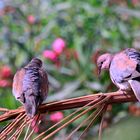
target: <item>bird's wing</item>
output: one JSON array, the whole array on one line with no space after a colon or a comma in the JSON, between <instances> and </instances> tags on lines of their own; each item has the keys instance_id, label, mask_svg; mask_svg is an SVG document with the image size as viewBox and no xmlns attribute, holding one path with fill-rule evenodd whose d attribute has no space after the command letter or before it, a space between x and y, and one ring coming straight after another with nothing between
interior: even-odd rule
<instances>
[{"instance_id":1,"label":"bird's wing","mask_svg":"<svg viewBox=\"0 0 140 140\"><path fill-rule=\"evenodd\" d=\"M132 59L134 59L138 62L140 62L140 52L136 50L133 48L128 48L124 50L124 53L127 55Z\"/></svg>"},{"instance_id":2,"label":"bird's wing","mask_svg":"<svg viewBox=\"0 0 140 140\"><path fill-rule=\"evenodd\" d=\"M126 49L125 52L128 57L132 60L136 62L136 66L135 71L139 73L140 73L140 52L139 52L132 48L128 48L130 49ZM136 77L137 77L137 76L136 75Z\"/></svg>"},{"instance_id":3,"label":"bird's wing","mask_svg":"<svg viewBox=\"0 0 140 140\"><path fill-rule=\"evenodd\" d=\"M137 62L136 60L130 58L128 54L125 53L125 51L123 51L119 53L114 56L112 62L111 61L110 72L112 77L117 83L121 83L130 80L128 79L132 79L132 76L134 76L136 72ZM139 75L140 77L140 74Z\"/></svg>"},{"instance_id":4,"label":"bird's wing","mask_svg":"<svg viewBox=\"0 0 140 140\"><path fill-rule=\"evenodd\" d=\"M140 82L135 80L130 80L128 81L135 95L139 102L140 102Z\"/></svg>"},{"instance_id":5,"label":"bird's wing","mask_svg":"<svg viewBox=\"0 0 140 140\"><path fill-rule=\"evenodd\" d=\"M136 51L137 50L130 48L132 49L128 49L125 51L127 55L128 55L131 60L133 60L133 62L136 62L136 67L131 76L131 79L129 80L128 81L135 95L139 102L140 100L140 52Z\"/></svg>"},{"instance_id":6,"label":"bird's wing","mask_svg":"<svg viewBox=\"0 0 140 140\"><path fill-rule=\"evenodd\" d=\"M40 69L39 71L41 79L41 96L43 100L46 99L48 93L49 87L48 77L46 71L44 69Z\"/></svg>"},{"instance_id":7,"label":"bird's wing","mask_svg":"<svg viewBox=\"0 0 140 140\"><path fill-rule=\"evenodd\" d=\"M12 88L13 94L14 95L16 99L21 100L19 101L24 102L23 95L23 87L22 89L23 85L23 81L25 74L25 69L22 68L21 70L18 70L14 76L13 80L13 84Z\"/></svg>"}]
</instances>

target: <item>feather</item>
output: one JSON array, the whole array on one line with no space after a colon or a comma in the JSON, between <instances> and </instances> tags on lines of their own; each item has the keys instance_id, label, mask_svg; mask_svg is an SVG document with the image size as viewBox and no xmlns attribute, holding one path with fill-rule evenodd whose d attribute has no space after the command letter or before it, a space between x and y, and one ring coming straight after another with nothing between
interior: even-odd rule
<instances>
[{"instance_id":1,"label":"feather","mask_svg":"<svg viewBox=\"0 0 140 140\"><path fill-rule=\"evenodd\" d=\"M135 80L130 80L127 82L129 82L132 89L135 95L139 102L140 100L140 82Z\"/></svg>"},{"instance_id":2,"label":"feather","mask_svg":"<svg viewBox=\"0 0 140 140\"><path fill-rule=\"evenodd\" d=\"M40 59L34 58L29 62L29 64L20 70L16 72L16 73L13 80L13 94L16 98L17 99L24 105L26 112L28 116L33 117L37 112L38 106L46 99L48 92L48 82L47 73L43 70L42 66L42 62Z\"/></svg>"}]
</instances>

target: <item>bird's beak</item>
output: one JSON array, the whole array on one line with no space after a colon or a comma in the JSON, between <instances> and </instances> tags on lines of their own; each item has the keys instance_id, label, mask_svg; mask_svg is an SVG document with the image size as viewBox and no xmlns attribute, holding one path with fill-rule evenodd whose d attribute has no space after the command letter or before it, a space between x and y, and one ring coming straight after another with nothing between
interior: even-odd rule
<instances>
[{"instance_id":1,"label":"bird's beak","mask_svg":"<svg viewBox=\"0 0 140 140\"><path fill-rule=\"evenodd\" d=\"M101 71L101 67L98 67L98 77L100 77Z\"/></svg>"}]
</instances>

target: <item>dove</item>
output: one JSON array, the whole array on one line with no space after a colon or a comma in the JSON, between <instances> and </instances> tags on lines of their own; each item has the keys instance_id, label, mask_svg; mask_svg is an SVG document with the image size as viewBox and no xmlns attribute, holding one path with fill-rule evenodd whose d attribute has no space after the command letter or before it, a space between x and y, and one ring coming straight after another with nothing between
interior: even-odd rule
<instances>
[{"instance_id":1,"label":"dove","mask_svg":"<svg viewBox=\"0 0 140 140\"><path fill-rule=\"evenodd\" d=\"M140 52L133 48L129 48L122 50L122 51L115 54L106 53L98 57L97 62L98 69L98 73L100 74L102 70L109 70L110 77L112 81L120 90L124 92L133 91L138 101L140 102Z\"/></svg>"},{"instance_id":2,"label":"dove","mask_svg":"<svg viewBox=\"0 0 140 140\"><path fill-rule=\"evenodd\" d=\"M46 71L42 68L42 62L41 60L37 58L33 58L27 65L16 72L14 76L13 81L12 90L13 94L17 100L19 100L23 105L26 111L28 117L29 116L31 118L37 114L38 108L41 103L47 98L49 86L48 88L48 79Z\"/></svg>"}]
</instances>

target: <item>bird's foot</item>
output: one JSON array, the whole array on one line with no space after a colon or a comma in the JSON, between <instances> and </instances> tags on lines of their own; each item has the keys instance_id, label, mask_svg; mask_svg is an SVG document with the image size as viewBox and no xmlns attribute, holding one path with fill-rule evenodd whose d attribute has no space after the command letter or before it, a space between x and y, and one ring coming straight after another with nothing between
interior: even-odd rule
<instances>
[{"instance_id":1,"label":"bird's foot","mask_svg":"<svg viewBox=\"0 0 140 140\"><path fill-rule=\"evenodd\" d=\"M125 95L126 97L128 95L128 91L120 89L117 91Z\"/></svg>"},{"instance_id":2,"label":"bird's foot","mask_svg":"<svg viewBox=\"0 0 140 140\"><path fill-rule=\"evenodd\" d=\"M101 92L100 91L100 96L98 97L102 98L105 97L105 94Z\"/></svg>"},{"instance_id":3,"label":"bird's foot","mask_svg":"<svg viewBox=\"0 0 140 140\"><path fill-rule=\"evenodd\" d=\"M121 89L120 88L117 92L121 93L126 94L126 91Z\"/></svg>"}]
</instances>

